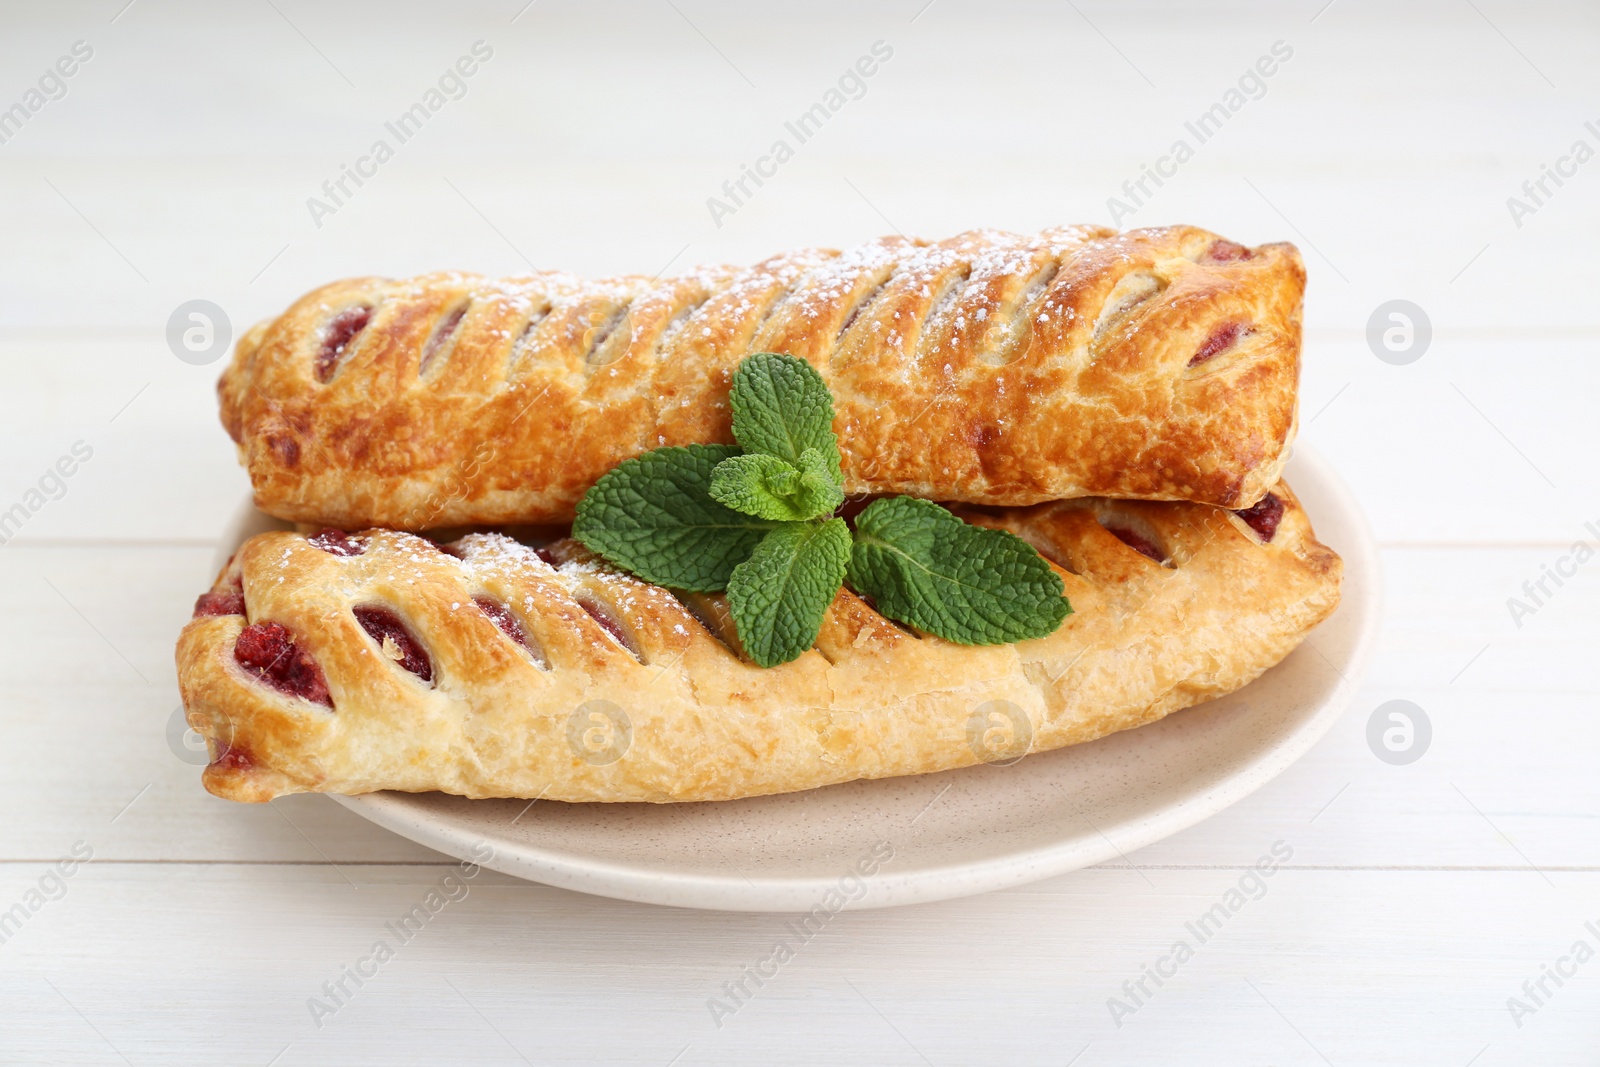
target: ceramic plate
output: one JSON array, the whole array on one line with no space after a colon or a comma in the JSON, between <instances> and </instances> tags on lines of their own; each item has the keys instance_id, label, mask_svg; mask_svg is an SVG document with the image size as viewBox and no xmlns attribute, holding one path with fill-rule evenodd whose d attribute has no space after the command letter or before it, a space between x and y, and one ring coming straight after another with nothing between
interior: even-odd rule
<instances>
[{"instance_id":1,"label":"ceramic plate","mask_svg":"<svg viewBox=\"0 0 1600 1067\"><path fill-rule=\"evenodd\" d=\"M454 857L482 856L484 843L494 849L488 867L550 885L627 900L696 908L761 911L808 911L814 906L878 907L951 898L1013 886L1110 860L1178 832L1240 800L1286 769L1327 731L1355 693L1377 626L1381 594L1377 551L1359 508L1335 473L1306 447L1298 446L1286 472L1322 540L1344 556L1345 574L1341 606L1291 656L1255 682L1232 695L1091 743L1027 757L1012 766L982 766L921 776L849 783L801 793L717 803L580 805L388 792L334 799L381 826ZM246 505L223 544L222 560L247 536L282 525Z\"/></svg>"}]
</instances>

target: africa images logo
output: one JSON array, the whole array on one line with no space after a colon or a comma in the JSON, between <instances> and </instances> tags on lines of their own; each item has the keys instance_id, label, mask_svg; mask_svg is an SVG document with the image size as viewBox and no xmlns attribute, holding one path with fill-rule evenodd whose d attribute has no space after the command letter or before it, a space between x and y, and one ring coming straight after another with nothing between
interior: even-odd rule
<instances>
[{"instance_id":1,"label":"africa images logo","mask_svg":"<svg viewBox=\"0 0 1600 1067\"><path fill-rule=\"evenodd\" d=\"M1110 1017L1118 1029L1133 1015L1149 1003L1164 984L1178 975L1180 968L1195 956L1197 949L1213 939L1230 919L1244 909L1249 901L1262 899L1269 890L1268 880L1293 857L1294 848L1280 839L1224 892L1219 900L1193 920L1184 923L1184 930L1189 936L1176 939L1167 952L1133 978L1123 982L1120 996L1108 997L1106 1004Z\"/></svg>"},{"instance_id":2,"label":"africa images logo","mask_svg":"<svg viewBox=\"0 0 1600 1067\"><path fill-rule=\"evenodd\" d=\"M305 202L316 229L322 227L324 217L334 215L348 203L356 191L377 175L380 167L395 158L397 148L414 138L428 121L451 101L463 99L469 91L468 80L495 55L493 47L479 39L470 47L470 54L464 54L438 77L435 86L430 86L417 101L384 126L394 143L385 137L377 138L366 153L350 164L341 163L338 175L324 181L321 188L323 199L313 195Z\"/></svg>"}]
</instances>

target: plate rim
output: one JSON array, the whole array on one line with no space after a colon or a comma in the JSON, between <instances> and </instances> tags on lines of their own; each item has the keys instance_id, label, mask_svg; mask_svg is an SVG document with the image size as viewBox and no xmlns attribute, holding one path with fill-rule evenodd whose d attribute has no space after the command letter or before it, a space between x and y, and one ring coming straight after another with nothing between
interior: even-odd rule
<instances>
[{"instance_id":1,"label":"plate rim","mask_svg":"<svg viewBox=\"0 0 1600 1067\"><path fill-rule=\"evenodd\" d=\"M1323 738L1355 698L1375 641L1384 598L1378 549L1366 517L1346 483L1320 454L1300 442L1292 449L1291 462L1336 509L1355 536L1338 550L1346 563L1342 605L1357 611L1353 644L1332 692L1286 738L1214 782L1146 812L1107 825L1094 840L1069 840L1023 847L1001 855L898 872L886 868L875 875L865 896L845 906L857 910L938 901L1009 888L1101 863L1172 836L1241 801L1286 770ZM495 853L481 865L512 876L563 889L639 903L710 910L767 912L803 910L818 903L838 882L837 875L743 875L650 869L463 829L447 815L419 808L418 799L434 795L387 792L329 796L348 810L396 834L457 859L475 858L474 847L489 842ZM265 518L250 505L236 515L220 548L227 553Z\"/></svg>"}]
</instances>

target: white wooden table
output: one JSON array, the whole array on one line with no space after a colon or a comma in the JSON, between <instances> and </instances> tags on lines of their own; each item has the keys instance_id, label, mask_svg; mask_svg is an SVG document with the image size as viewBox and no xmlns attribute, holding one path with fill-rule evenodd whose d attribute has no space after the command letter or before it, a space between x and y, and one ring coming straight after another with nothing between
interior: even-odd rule
<instances>
[{"instance_id":1,"label":"white wooden table","mask_svg":"<svg viewBox=\"0 0 1600 1067\"><path fill-rule=\"evenodd\" d=\"M762 12L692 0L597 8L550 0L338 7L295 0L217 5L100 0L0 8L0 108L11 107L81 40L90 49L0 146L0 509L28 505L0 556L0 906L24 906L0 949L0 1062L21 1064L866 1063L1566 1065L1600 1063L1600 962L1570 956L1577 941L1600 950L1600 562L1561 563L1575 542L1600 540L1600 465L1594 463L1600 346L1592 250L1600 220L1600 161L1559 163L1578 139L1600 149L1599 16L1592 4L1298 2L1203 11L909 1ZM585 897L487 874L319 1026L307 1005L442 876L448 861L312 796L245 808L209 797L168 741L177 701L170 650L245 482L213 412L216 365L182 363L166 345L168 315L192 298L216 302L238 331L317 283L351 274L559 266L595 273L750 260L794 244L1112 219L1108 203L1183 138L1196 150L1122 224L1194 221L1244 241L1295 240L1311 268L1301 432L1335 461L1362 498L1383 546L1389 597L1380 648L1365 686L1334 733L1284 776L1222 816L1115 864L963 902L842 915L745 1008L716 1027L705 1002L769 947L784 917L683 912ZM1285 871L1120 1026L1107 1005L1278 841L1294 849ZM719 221L706 206L880 40L893 54L769 180ZM1368 749L1368 715L1393 698L1422 706L1434 733L1422 759L1390 766ZM1431 346L1405 366L1381 361L1366 342L1368 316L1392 298L1415 302L1431 320ZM359 160L479 40L493 52L382 165ZM1292 53L1203 145L1187 129L1281 41ZM315 220L307 204L346 164L373 175ZM1546 163L1570 172L1535 203L1521 189ZM1533 603L1524 587L1558 566L1572 574ZM46 474L76 446L93 454L59 482ZM51 873L75 848L93 862Z\"/></svg>"}]
</instances>

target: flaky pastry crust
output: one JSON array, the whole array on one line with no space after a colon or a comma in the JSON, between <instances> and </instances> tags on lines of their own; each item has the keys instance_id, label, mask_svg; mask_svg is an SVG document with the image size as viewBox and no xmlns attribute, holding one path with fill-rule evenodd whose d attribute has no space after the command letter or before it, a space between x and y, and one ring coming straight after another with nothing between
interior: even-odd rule
<instances>
[{"instance_id":1,"label":"flaky pastry crust","mask_svg":"<svg viewBox=\"0 0 1600 1067\"><path fill-rule=\"evenodd\" d=\"M745 268L710 268L663 280L633 275L589 282L560 272L500 280L447 272L403 280L362 278L325 285L243 336L219 384L222 418L248 471L261 509L297 522L420 530L458 525L568 522L585 489L622 460L660 445L732 441L727 396L731 370L751 351L782 351L810 360L834 392L847 489L1003 506L1093 496L1251 505L1277 481L1295 431L1304 267L1292 244L1244 247L1187 225L1129 231L1070 225L1027 237L984 229L934 243L891 236L842 252L806 248Z\"/></svg>"},{"instance_id":2,"label":"flaky pastry crust","mask_svg":"<svg viewBox=\"0 0 1600 1067\"><path fill-rule=\"evenodd\" d=\"M472 534L444 550L415 535L378 530L335 541L286 532L258 535L243 546L202 603L217 605L185 626L176 656L188 722L212 743L204 786L221 797L253 802L302 791L357 793L385 789L573 801L702 801L793 791L856 779L926 773L1058 748L1137 726L1243 686L1287 655L1337 604L1342 561L1319 541L1287 486L1278 484L1265 501L1284 505L1276 529L1259 531L1229 511L1205 505L1082 499L1019 509L958 509L970 521L1011 530L1035 545L1060 573L1074 611L1054 635L1013 645L965 648L897 626L845 589L831 606L815 648L780 668L761 669L743 659L720 597L685 598L613 571L571 540L537 551L497 534ZM327 705L272 687L235 656L246 628L279 627L314 664ZM373 635L358 619L377 608L413 634L419 653Z\"/></svg>"}]
</instances>

